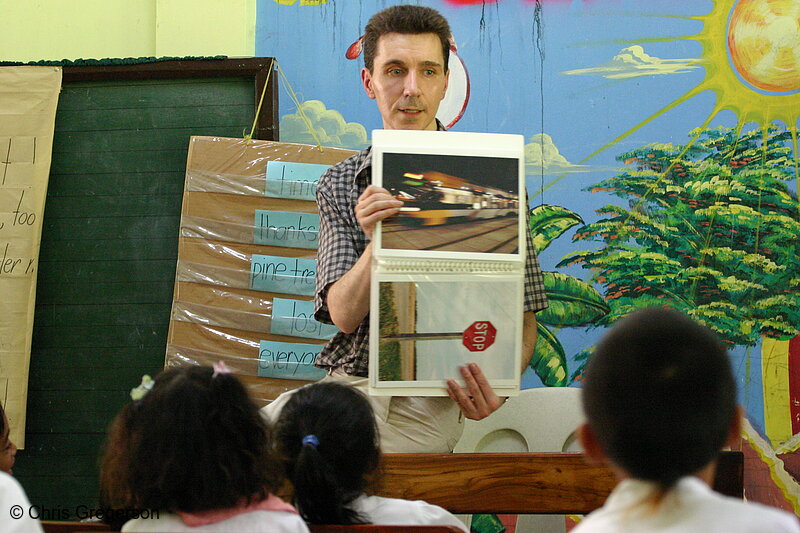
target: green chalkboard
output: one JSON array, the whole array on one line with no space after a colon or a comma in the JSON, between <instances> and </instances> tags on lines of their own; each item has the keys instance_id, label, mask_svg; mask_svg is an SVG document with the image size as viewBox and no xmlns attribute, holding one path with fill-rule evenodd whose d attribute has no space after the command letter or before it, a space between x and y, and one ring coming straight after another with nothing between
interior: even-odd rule
<instances>
[{"instance_id":1,"label":"green chalkboard","mask_svg":"<svg viewBox=\"0 0 800 533\"><path fill-rule=\"evenodd\" d=\"M25 449L18 452L15 473L34 505L42 506L42 519L74 519L78 506L96 507L98 494L98 459L108 424L145 373L156 374L163 366L177 255L178 232L188 140L191 135L241 137L252 128L256 105L270 68L269 57L243 60L171 61L120 66L66 67L57 111L51 173L44 215L30 371ZM273 77L269 77L266 102L259 116L256 138L277 138L277 104Z\"/></svg>"}]
</instances>

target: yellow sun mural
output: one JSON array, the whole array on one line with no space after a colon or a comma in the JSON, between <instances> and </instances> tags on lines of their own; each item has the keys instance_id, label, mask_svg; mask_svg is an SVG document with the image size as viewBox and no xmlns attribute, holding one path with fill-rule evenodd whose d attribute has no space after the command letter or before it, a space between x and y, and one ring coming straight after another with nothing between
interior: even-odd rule
<instances>
[{"instance_id":1,"label":"yellow sun mural","mask_svg":"<svg viewBox=\"0 0 800 533\"><path fill-rule=\"evenodd\" d=\"M793 0L770 1L762 0L740 0L734 8L730 20L728 34L728 45L732 61L738 71L750 84L768 91L785 91L800 89L800 55L798 47L798 16L800 16L800 3Z\"/></svg>"},{"instance_id":2,"label":"yellow sun mural","mask_svg":"<svg viewBox=\"0 0 800 533\"><path fill-rule=\"evenodd\" d=\"M705 68L705 76L698 84L641 122L599 148L577 163L582 164L630 135L658 117L699 94L709 90L716 94L716 103L708 117L699 126L702 131L720 111L729 110L736 113L739 130L747 123L755 122L765 131L772 122L781 122L791 131L794 147L795 177L798 182L798 156L797 121L800 111L800 2L792 0L713 0L713 7L708 14L700 16L672 17L701 21L704 26L698 34L676 37L637 39L637 43L695 40L702 46L702 56L695 62ZM545 187L542 192L566 176L561 175Z\"/></svg>"}]
</instances>

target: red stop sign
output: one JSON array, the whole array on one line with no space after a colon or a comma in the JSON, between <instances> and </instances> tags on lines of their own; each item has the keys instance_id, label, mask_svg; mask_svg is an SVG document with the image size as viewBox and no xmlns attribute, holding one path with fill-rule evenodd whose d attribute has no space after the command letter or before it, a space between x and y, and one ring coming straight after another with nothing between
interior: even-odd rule
<instances>
[{"instance_id":1,"label":"red stop sign","mask_svg":"<svg viewBox=\"0 0 800 533\"><path fill-rule=\"evenodd\" d=\"M470 351L483 351L489 347L494 343L497 331L490 321L476 321L465 330L462 337L462 341L465 347Z\"/></svg>"}]
</instances>

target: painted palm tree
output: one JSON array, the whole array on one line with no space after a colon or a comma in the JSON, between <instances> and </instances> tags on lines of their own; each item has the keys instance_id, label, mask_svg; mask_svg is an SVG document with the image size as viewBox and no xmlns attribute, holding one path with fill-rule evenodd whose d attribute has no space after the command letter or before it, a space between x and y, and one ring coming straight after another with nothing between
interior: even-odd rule
<instances>
[{"instance_id":1,"label":"painted palm tree","mask_svg":"<svg viewBox=\"0 0 800 533\"><path fill-rule=\"evenodd\" d=\"M589 284L569 275L557 272L543 272L544 283L550 306L537 314L538 340L530 365L546 386L568 386L572 380L568 373L566 353L553 331L561 328L586 326L598 322L610 311L609 306L597 290ZM554 240L576 225L584 223L579 215L563 207L551 205L542 205L531 209L529 224L537 254L541 255Z\"/></svg>"}]
</instances>

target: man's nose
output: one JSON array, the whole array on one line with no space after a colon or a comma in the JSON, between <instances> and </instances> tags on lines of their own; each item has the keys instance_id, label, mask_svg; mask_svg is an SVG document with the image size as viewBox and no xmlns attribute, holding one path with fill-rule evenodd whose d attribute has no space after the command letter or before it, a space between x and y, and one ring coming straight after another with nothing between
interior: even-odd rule
<instances>
[{"instance_id":1,"label":"man's nose","mask_svg":"<svg viewBox=\"0 0 800 533\"><path fill-rule=\"evenodd\" d=\"M405 79L404 90L404 95L410 97L415 97L420 95L420 89L418 83L418 77L416 72L410 71L407 75Z\"/></svg>"}]
</instances>

